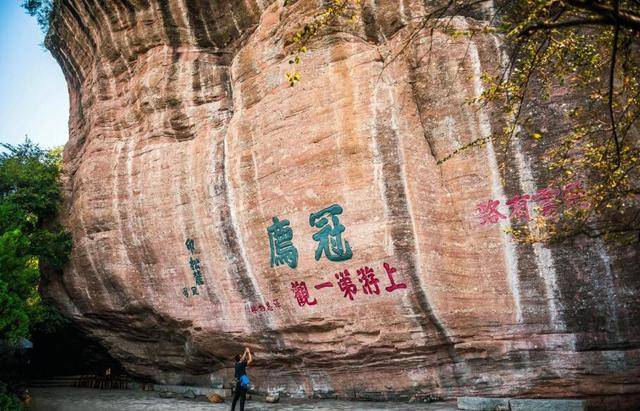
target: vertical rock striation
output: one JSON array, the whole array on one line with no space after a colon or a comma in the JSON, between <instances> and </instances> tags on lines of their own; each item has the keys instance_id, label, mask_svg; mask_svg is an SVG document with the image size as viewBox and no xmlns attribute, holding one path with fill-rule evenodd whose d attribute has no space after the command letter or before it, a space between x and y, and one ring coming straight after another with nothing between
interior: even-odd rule
<instances>
[{"instance_id":1,"label":"vertical rock striation","mask_svg":"<svg viewBox=\"0 0 640 411\"><path fill-rule=\"evenodd\" d=\"M68 80L71 103L70 139L64 150L66 199L63 220L74 236L73 258L63 274L49 274L46 291L82 328L99 339L129 371L165 382L220 382L229 377L229 359L244 344L257 351L253 381L258 389L300 395L403 397L417 393L442 395L601 396L638 393L640 361L638 249L609 249L601 242L579 239L552 247L515 244L503 230L509 225L479 225L474 212L479 201L533 191L546 185L545 169L535 163L536 147L516 141L506 154L489 145L469 149L443 164L437 162L454 150L503 126L498 110L463 104L482 91L481 73L500 70L500 40L488 34L461 39L436 31L418 36L396 60L390 57L406 43L417 17L425 13L423 2L410 0L364 1L362 25L353 32L334 32L318 37L301 65L302 84L292 88L286 82L290 34L313 15L319 3L312 0L289 2L262 0L61 0L46 41ZM353 257L339 262L315 255L318 245L310 215L334 204L341 206L342 241L349 243ZM290 221L298 266L272 265L268 231L275 218ZM370 266L379 281L379 294L364 292L357 269ZM338 287L337 274L348 270L357 291L351 300ZM291 282L306 282L310 305L299 306ZM563 118L553 107L536 115L553 129ZM456 15L451 23L460 28L486 23ZM502 179L497 164L507 159L516 167ZM386 269L403 288L391 289ZM194 272L202 274L202 284L194 283ZM329 281L332 287L314 287Z\"/></svg>"}]
</instances>

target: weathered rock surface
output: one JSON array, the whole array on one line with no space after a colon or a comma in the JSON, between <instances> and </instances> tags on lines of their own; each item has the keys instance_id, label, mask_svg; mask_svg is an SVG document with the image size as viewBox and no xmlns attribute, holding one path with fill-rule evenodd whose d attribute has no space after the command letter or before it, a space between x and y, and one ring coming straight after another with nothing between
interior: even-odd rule
<instances>
[{"instance_id":1,"label":"weathered rock surface","mask_svg":"<svg viewBox=\"0 0 640 411\"><path fill-rule=\"evenodd\" d=\"M582 411L586 409L584 400L543 400L522 399L518 400L510 400L509 403L511 411Z\"/></svg>"},{"instance_id":2,"label":"weathered rock surface","mask_svg":"<svg viewBox=\"0 0 640 411\"><path fill-rule=\"evenodd\" d=\"M498 398L476 397L457 397L457 405L458 409L465 410L485 411L510 410L508 398Z\"/></svg>"},{"instance_id":3,"label":"weathered rock surface","mask_svg":"<svg viewBox=\"0 0 640 411\"><path fill-rule=\"evenodd\" d=\"M640 392L640 355L639 254L637 248L610 248L600 241L581 238L553 247L514 244L499 225L479 225L473 210L480 201L534 191L548 183L545 167L535 163L539 148L527 141L515 142L506 157L514 165L502 184L497 164L502 159L490 145L473 148L438 166L437 162L458 147L503 127L497 109L462 104L481 92L481 72L496 72L501 58L500 40L490 34L459 38L438 32L421 34L392 64L390 56L403 45L425 7L417 0L364 1L362 22L353 33L332 30L316 39L300 66L302 82L292 89L286 82L290 35L318 9L319 1L244 0L224 1L172 0L62 0L46 42L64 69L71 98L70 139L65 148L66 200L63 219L75 238L72 259L63 275L51 274L45 290L78 324L98 339L132 372L165 383L231 384L231 357L246 344L256 352L250 380L256 390L302 396L389 397L479 395L502 396L600 396ZM318 246L309 215L334 204L342 207L339 221L353 256L344 262L313 258ZM271 266L268 228L276 218L289 220L298 254L297 267ZM532 113L552 131L562 122L561 109L571 96L562 96L544 112ZM356 270L370 266L379 280L380 294L365 294ZM353 299L344 298L334 275L348 269L358 290ZM306 282L314 305L299 306L290 287L293 282ZM397 270L393 281L407 286L389 292L385 263ZM198 259L204 284L196 286L189 258ZM484 23L458 15L452 23L460 28ZM329 280L334 287L313 287ZM192 238L193 253L184 245Z\"/></svg>"}]
</instances>

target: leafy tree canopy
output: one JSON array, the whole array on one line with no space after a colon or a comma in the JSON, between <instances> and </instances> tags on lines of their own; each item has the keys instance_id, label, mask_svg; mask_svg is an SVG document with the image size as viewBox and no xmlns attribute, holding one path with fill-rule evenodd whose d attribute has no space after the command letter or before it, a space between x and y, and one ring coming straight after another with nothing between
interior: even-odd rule
<instances>
[{"instance_id":1,"label":"leafy tree canopy","mask_svg":"<svg viewBox=\"0 0 640 411\"><path fill-rule=\"evenodd\" d=\"M46 33L48 30L54 6L53 0L23 0L22 6L26 11L31 16L35 17L42 31Z\"/></svg>"},{"instance_id":2,"label":"leafy tree canopy","mask_svg":"<svg viewBox=\"0 0 640 411\"><path fill-rule=\"evenodd\" d=\"M71 247L71 237L54 221L61 202L61 195L59 181L61 166L60 150L45 151L27 139L23 144L17 145L1 144L7 151L0 154L0 340L16 341L19 337L29 337L30 328L44 322L50 323L61 321L55 312L41 301L38 288L40 277L39 269L44 266L60 270L67 260Z\"/></svg>"}]
</instances>

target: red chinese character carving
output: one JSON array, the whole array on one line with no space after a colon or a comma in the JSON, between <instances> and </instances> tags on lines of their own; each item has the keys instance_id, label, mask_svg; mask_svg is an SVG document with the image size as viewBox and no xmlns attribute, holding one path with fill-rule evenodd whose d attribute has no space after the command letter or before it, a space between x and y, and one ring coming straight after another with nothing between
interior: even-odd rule
<instances>
[{"instance_id":1,"label":"red chinese character carving","mask_svg":"<svg viewBox=\"0 0 640 411\"><path fill-rule=\"evenodd\" d=\"M582 208L588 208L589 206L587 202L582 201L584 194L582 184L579 180L568 184L563 187L563 195L564 203L566 207L571 207L577 205Z\"/></svg>"},{"instance_id":2,"label":"red chinese character carving","mask_svg":"<svg viewBox=\"0 0 640 411\"><path fill-rule=\"evenodd\" d=\"M380 292L379 285L378 287L379 280L375 277L374 270L367 266L357 269L357 273L359 277L359 282L362 283L363 291L366 294L379 294ZM375 288L372 291L372 285Z\"/></svg>"},{"instance_id":3,"label":"red chinese character carving","mask_svg":"<svg viewBox=\"0 0 640 411\"><path fill-rule=\"evenodd\" d=\"M305 282L300 282L294 281L296 282L291 282L291 286L299 306L304 308L304 305L309 305L309 306L317 304L317 301L314 297L313 301L310 301L310 297L309 292L307 286Z\"/></svg>"},{"instance_id":4,"label":"red chinese character carving","mask_svg":"<svg viewBox=\"0 0 640 411\"><path fill-rule=\"evenodd\" d=\"M527 203L530 199L530 195L527 194L523 195L519 195L515 194L513 198L506 202L506 204L510 209L510 217L514 217L519 220L525 222L529 220L529 214L528 210Z\"/></svg>"},{"instance_id":5,"label":"red chinese character carving","mask_svg":"<svg viewBox=\"0 0 640 411\"><path fill-rule=\"evenodd\" d=\"M388 276L391 285L384 288L389 292L391 292L397 289L403 289L407 287L405 283L400 283L396 284L393 277L393 274L397 272L396 268L392 267L387 263L385 262L383 266Z\"/></svg>"},{"instance_id":6,"label":"red chinese character carving","mask_svg":"<svg viewBox=\"0 0 640 411\"><path fill-rule=\"evenodd\" d=\"M494 224L501 220L507 217L496 209L499 204L501 202L497 200L487 200L487 202L477 204L476 208L480 221L481 225L489 224L487 223Z\"/></svg>"},{"instance_id":7,"label":"red chinese character carving","mask_svg":"<svg viewBox=\"0 0 640 411\"><path fill-rule=\"evenodd\" d=\"M265 306L263 304L259 304L258 307L259 311L261 312L265 312L266 310Z\"/></svg>"},{"instance_id":8,"label":"red chinese character carving","mask_svg":"<svg viewBox=\"0 0 640 411\"><path fill-rule=\"evenodd\" d=\"M251 305L251 312L255 314L258 310L256 306L255 305Z\"/></svg>"},{"instance_id":9,"label":"red chinese character carving","mask_svg":"<svg viewBox=\"0 0 640 411\"><path fill-rule=\"evenodd\" d=\"M329 282L331 281L326 281L328 282L321 283L314 286L315 289L319 290L323 288L332 287L333 287L333 283Z\"/></svg>"},{"instance_id":10,"label":"red chinese character carving","mask_svg":"<svg viewBox=\"0 0 640 411\"><path fill-rule=\"evenodd\" d=\"M267 300L266 305L266 309L269 311L273 311L273 308Z\"/></svg>"},{"instance_id":11,"label":"red chinese character carving","mask_svg":"<svg viewBox=\"0 0 640 411\"><path fill-rule=\"evenodd\" d=\"M340 290L344 292L344 297L348 297L351 300L353 300L353 295L357 294L357 288L352 282L350 277L350 273L345 268L344 272L336 273L335 276L338 281L338 285Z\"/></svg>"},{"instance_id":12,"label":"red chinese character carving","mask_svg":"<svg viewBox=\"0 0 640 411\"><path fill-rule=\"evenodd\" d=\"M280 309L281 307L280 303L279 303L278 299L274 299L273 304L274 302L274 306L276 309Z\"/></svg>"},{"instance_id":13,"label":"red chinese character carving","mask_svg":"<svg viewBox=\"0 0 640 411\"><path fill-rule=\"evenodd\" d=\"M547 188L540 189L530 198L534 201L541 207L541 215L545 217L555 217L557 214L558 203L558 199L560 192L556 189L547 187Z\"/></svg>"}]
</instances>

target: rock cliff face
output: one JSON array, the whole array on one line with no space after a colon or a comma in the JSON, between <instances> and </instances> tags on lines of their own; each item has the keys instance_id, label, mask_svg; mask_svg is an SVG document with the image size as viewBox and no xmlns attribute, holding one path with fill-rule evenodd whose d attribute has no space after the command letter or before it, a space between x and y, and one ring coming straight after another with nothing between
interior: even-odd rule
<instances>
[{"instance_id":1,"label":"rock cliff face","mask_svg":"<svg viewBox=\"0 0 640 411\"><path fill-rule=\"evenodd\" d=\"M71 100L70 139L65 148L66 204L62 218L75 237L72 259L64 274L50 274L46 291L85 330L100 340L129 371L167 383L221 383L230 380L231 356L248 344L257 356L251 375L256 389L298 395L393 398L433 394L447 397L459 395L586 396L640 392L639 255L637 248L610 248L601 241L579 238L554 247L516 244L504 231L510 221L478 223L477 204L537 191L549 182L543 165L535 163L540 148L530 141L515 141L505 155L490 144L471 149L439 165L437 161L468 142L487 136L504 125L496 109L463 104L482 90L481 72L497 72L502 56L499 39L489 34L460 39L438 31L420 34L397 59L389 57L404 46L418 16L425 14L423 2L411 0L363 1L363 17L353 31L328 30L316 40L300 65L302 83L291 88L286 81L291 34L317 11L319 1L221 0L62 0L46 41L66 74ZM562 122L561 109L572 97L559 94L555 103L533 114L552 131ZM452 24L460 28L485 24L477 18L453 16ZM514 166L501 176L498 164L505 161Z\"/></svg>"}]
</instances>

